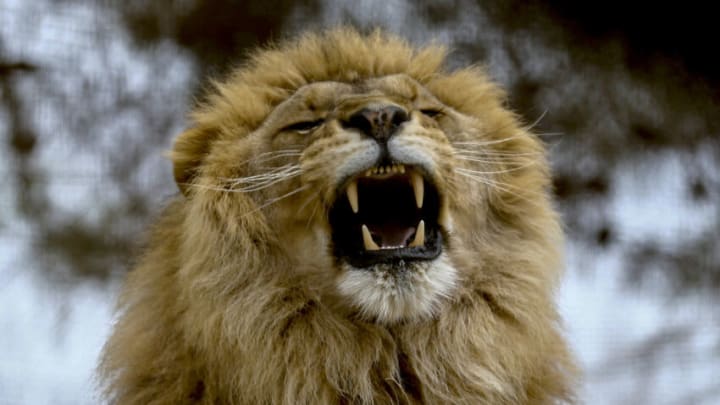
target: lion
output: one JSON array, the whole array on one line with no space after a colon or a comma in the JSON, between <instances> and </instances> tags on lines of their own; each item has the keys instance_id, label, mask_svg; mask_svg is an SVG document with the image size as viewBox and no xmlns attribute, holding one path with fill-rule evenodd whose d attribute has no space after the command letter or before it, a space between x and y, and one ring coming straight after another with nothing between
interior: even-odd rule
<instances>
[{"instance_id":1,"label":"lion","mask_svg":"<svg viewBox=\"0 0 720 405\"><path fill-rule=\"evenodd\" d=\"M414 48L401 38L378 31L364 34L345 27L301 36L257 51L225 80L216 83L191 115L191 127L178 137L170 154L179 193L168 205L152 231L148 248L128 275L119 299L119 317L105 346L99 369L105 398L115 404L543 404L573 402L576 367L565 340L553 295L560 278L563 235L552 204L550 175L542 142L506 106L506 95L478 66L448 70L446 49L437 43Z\"/></svg>"}]
</instances>

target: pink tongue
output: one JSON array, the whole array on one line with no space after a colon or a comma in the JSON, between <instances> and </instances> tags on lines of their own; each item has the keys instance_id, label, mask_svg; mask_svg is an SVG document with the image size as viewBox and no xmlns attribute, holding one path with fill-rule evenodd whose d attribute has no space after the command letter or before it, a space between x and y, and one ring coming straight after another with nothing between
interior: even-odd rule
<instances>
[{"instance_id":1,"label":"pink tongue","mask_svg":"<svg viewBox=\"0 0 720 405\"><path fill-rule=\"evenodd\" d=\"M380 248L399 247L405 247L410 242L409 240L415 232L416 228L414 227L409 227L397 224L385 224L379 225L367 224L368 228L374 240Z\"/></svg>"}]
</instances>

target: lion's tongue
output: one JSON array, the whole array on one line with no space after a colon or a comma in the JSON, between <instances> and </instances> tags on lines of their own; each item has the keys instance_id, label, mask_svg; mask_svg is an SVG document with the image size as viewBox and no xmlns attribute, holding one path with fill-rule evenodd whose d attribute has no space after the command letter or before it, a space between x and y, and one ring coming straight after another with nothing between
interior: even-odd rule
<instances>
[{"instance_id":1,"label":"lion's tongue","mask_svg":"<svg viewBox=\"0 0 720 405\"><path fill-rule=\"evenodd\" d=\"M382 224L368 224L367 226L374 240L381 249L405 247L410 243L412 237L416 230L416 227L393 223L384 223Z\"/></svg>"}]
</instances>

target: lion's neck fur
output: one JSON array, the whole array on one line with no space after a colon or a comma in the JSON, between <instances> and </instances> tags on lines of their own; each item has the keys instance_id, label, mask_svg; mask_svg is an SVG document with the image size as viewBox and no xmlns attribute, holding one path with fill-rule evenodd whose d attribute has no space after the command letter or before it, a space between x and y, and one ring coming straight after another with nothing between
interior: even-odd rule
<instances>
[{"instance_id":1,"label":"lion's neck fur","mask_svg":"<svg viewBox=\"0 0 720 405\"><path fill-rule=\"evenodd\" d=\"M119 403L144 403L151 398L160 403L178 403L191 398L199 403L275 403L279 404L322 403L451 403L455 404L542 403L570 393L563 370L569 370L568 356L556 329L557 318L551 302L536 291L532 269L522 269L528 276L516 276L514 285L500 285L498 280L468 279L436 319L391 325L363 321L333 309L333 305L303 281L291 276L290 261L275 254L272 239L248 231L266 232L259 223L246 222L241 229L207 229L227 225L212 220L213 211L193 212L193 208L178 203L170 207L163 225L158 227L150 253L128 281L128 291L134 292L120 301L126 314L109 344L103 366L105 370L123 370L113 377L111 390ZM145 349L119 352L112 348L136 347ZM163 268L142 268L156 263L172 264ZM238 238L249 248L238 251ZM472 266L458 259L456 267ZM523 309L531 301L532 315ZM143 278L132 276L143 271ZM204 223L199 229L194 221Z\"/></svg>"}]
</instances>

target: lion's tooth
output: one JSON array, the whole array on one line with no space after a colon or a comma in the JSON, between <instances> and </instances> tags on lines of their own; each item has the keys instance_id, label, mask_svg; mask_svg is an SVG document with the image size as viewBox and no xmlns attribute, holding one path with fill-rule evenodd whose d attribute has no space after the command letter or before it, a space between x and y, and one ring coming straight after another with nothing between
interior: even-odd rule
<instances>
[{"instance_id":1,"label":"lion's tooth","mask_svg":"<svg viewBox=\"0 0 720 405\"><path fill-rule=\"evenodd\" d=\"M378 250L380 249L378 245L376 244L372 238L370 233L369 230L366 225L362 224L362 234L363 238L364 246L367 251Z\"/></svg>"},{"instance_id":2,"label":"lion's tooth","mask_svg":"<svg viewBox=\"0 0 720 405\"><path fill-rule=\"evenodd\" d=\"M403 165L399 165L399 170L401 174L404 174L405 172L405 166Z\"/></svg>"},{"instance_id":3,"label":"lion's tooth","mask_svg":"<svg viewBox=\"0 0 720 405\"><path fill-rule=\"evenodd\" d=\"M415 247L424 246L425 242L425 227L424 220L420 220L420 221L417 227L415 237L413 241L407 246L409 247Z\"/></svg>"},{"instance_id":4,"label":"lion's tooth","mask_svg":"<svg viewBox=\"0 0 720 405\"><path fill-rule=\"evenodd\" d=\"M359 210L358 190L357 187L357 180L352 180L348 185L346 189L346 194L351 206L353 213L357 214Z\"/></svg>"},{"instance_id":5,"label":"lion's tooth","mask_svg":"<svg viewBox=\"0 0 720 405\"><path fill-rule=\"evenodd\" d=\"M422 176L414 170L411 174L410 179L413 189L416 201L417 208L422 208L424 200L424 184Z\"/></svg>"}]
</instances>

